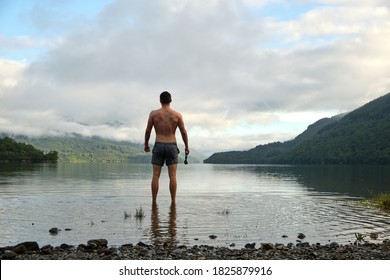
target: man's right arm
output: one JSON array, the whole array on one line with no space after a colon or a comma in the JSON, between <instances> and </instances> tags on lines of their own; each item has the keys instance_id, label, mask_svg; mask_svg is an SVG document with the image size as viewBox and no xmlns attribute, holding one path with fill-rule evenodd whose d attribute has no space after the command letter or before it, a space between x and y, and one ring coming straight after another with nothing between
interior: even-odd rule
<instances>
[{"instance_id":1,"label":"man's right arm","mask_svg":"<svg viewBox=\"0 0 390 280\"><path fill-rule=\"evenodd\" d=\"M151 112L149 116L149 117L147 125L145 132L144 150L146 152L150 152L149 141L151 134L151 133L153 126L153 122L152 113L154 112Z\"/></svg>"}]
</instances>

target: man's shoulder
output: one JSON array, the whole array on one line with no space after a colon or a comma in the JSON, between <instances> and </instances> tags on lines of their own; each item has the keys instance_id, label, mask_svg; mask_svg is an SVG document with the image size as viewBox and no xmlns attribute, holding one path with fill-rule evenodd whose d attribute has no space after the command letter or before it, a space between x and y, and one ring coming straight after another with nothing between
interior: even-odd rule
<instances>
[{"instance_id":1,"label":"man's shoulder","mask_svg":"<svg viewBox=\"0 0 390 280\"><path fill-rule=\"evenodd\" d=\"M159 113L161 109L155 109L156 110L152 110L150 113L150 115L155 115Z\"/></svg>"},{"instance_id":2,"label":"man's shoulder","mask_svg":"<svg viewBox=\"0 0 390 280\"><path fill-rule=\"evenodd\" d=\"M181 113L172 109L171 110L175 115L180 116L181 116Z\"/></svg>"}]
</instances>

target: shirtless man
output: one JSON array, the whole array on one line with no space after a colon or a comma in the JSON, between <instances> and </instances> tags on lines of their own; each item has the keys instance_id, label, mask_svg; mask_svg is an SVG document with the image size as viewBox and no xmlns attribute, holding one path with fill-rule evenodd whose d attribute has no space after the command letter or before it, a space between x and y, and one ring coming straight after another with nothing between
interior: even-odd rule
<instances>
[{"instance_id":1,"label":"shirtless man","mask_svg":"<svg viewBox=\"0 0 390 280\"><path fill-rule=\"evenodd\" d=\"M176 174L179 150L177 146L175 134L177 128L179 128L185 147L185 153L189 155L188 137L181 114L171 109L170 104L172 101L170 92L164 91L160 95L161 108L150 113L145 133L145 137L144 152L150 152L149 141L153 126L156 134L155 144L152 153L153 175L151 184L153 205L155 205L157 200L157 195L159 187L159 179L162 167L165 162L168 167L169 180L170 180L169 186L171 197L171 202L173 206L176 202L176 193L177 185Z\"/></svg>"}]
</instances>

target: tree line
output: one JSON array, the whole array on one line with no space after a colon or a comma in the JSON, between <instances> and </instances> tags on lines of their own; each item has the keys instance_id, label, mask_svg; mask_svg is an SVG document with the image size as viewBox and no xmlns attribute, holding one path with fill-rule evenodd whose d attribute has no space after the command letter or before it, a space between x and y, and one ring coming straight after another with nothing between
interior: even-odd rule
<instances>
[{"instance_id":1,"label":"tree line","mask_svg":"<svg viewBox=\"0 0 390 280\"><path fill-rule=\"evenodd\" d=\"M29 162L33 163L52 162L57 162L58 158L58 153L55 151L51 151L47 153L35 148L32 144L20 143L9 137L5 137L0 139L0 162Z\"/></svg>"}]
</instances>

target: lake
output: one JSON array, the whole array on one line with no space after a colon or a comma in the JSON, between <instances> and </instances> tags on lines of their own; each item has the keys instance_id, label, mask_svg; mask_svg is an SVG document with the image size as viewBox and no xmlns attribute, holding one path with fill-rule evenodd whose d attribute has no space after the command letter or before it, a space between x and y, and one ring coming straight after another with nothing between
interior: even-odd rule
<instances>
[{"instance_id":1,"label":"lake","mask_svg":"<svg viewBox=\"0 0 390 280\"><path fill-rule=\"evenodd\" d=\"M91 239L106 238L112 247L141 241L148 244L207 245L243 247L246 243L296 243L298 232L307 235L303 241L325 244L334 241L342 244L356 241L355 233L368 234L374 232L379 234L378 242L390 237L390 215L381 211L357 206L355 202L373 193L390 192L390 166L306 166L272 165L232 165L180 164L178 170L177 207L171 207L167 173L164 167L160 181L160 188L157 207L152 207L150 186L151 168L150 164L102 163L76 164L67 163L31 165L0 165L0 247L14 245L24 241L37 241L40 246L49 244L57 246L63 243L78 245ZM51 235L48 230L54 227L61 229L57 235ZM141 209L145 217L136 218L136 211ZM209 235L216 235L212 240ZM125 212L130 216L125 218Z\"/></svg>"}]
</instances>

